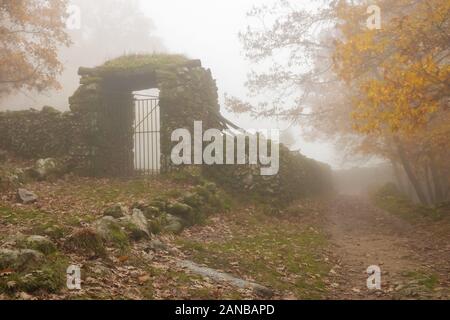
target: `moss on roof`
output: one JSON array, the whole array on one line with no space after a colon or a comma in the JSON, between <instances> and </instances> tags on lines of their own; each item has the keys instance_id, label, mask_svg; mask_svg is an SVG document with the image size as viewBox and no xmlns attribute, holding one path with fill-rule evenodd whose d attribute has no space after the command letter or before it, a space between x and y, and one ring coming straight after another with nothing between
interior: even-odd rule
<instances>
[{"instance_id":1,"label":"moss on roof","mask_svg":"<svg viewBox=\"0 0 450 320\"><path fill-rule=\"evenodd\" d=\"M106 62L102 66L97 67L103 71L116 71L129 70L152 67L156 69L172 66L182 65L190 61L185 56L181 55L159 54L152 54L148 55L142 54L135 54L131 55L125 55Z\"/></svg>"}]
</instances>

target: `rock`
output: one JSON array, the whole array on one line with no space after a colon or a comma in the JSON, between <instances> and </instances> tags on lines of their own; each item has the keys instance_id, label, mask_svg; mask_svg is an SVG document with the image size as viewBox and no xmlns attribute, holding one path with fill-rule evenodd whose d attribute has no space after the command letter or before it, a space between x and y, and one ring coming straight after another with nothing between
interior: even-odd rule
<instances>
[{"instance_id":1,"label":"rock","mask_svg":"<svg viewBox=\"0 0 450 320\"><path fill-rule=\"evenodd\" d=\"M94 229L100 236L104 240L108 242L115 242L118 238L122 239L127 237L125 233L122 229L122 227L119 221L110 216L106 216L94 222Z\"/></svg>"},{"instance_id":2,"label":"rock","mask_svg":"<svg viewBox=\"0 0 450 320\"><path fill-rule=\"evenodd\" d=\"M140 209L142 211L149 205L143 201L138 201L132 204L131 209Z\"/></svg>"},{"instance_id":3,"label":"rock","mask_svg":"<svg viewBox=\"0 0 450 320\"><path fill-rule=\"evenodd\" d=\"M199 208L201 207L203 202L200 196L196 193L186 193L183 197L183 198L182 202L188 205L193 208Z\"/></svg>"},{"instance_id":4,"label":"rock","mask_svg":"<svg viewBox=\"0 0 450 320\"><path fill-rule=\"evenodd\" d=\"M129 244L129 237L127 231L131 232L132 236L140 233L136 229L134 224L129 222L133 218L130 216L126 216L117 220L110 216L106 216L94 222L94 228L105 242L121 248L126 248Z\"/></svg>"},{"instance_id":5,"label":"rock","mask_svg":"<svg viewBox=\"0 0 450 320\"><path fill-rule=\"evenodd\" d=\"M242 279L234 276L230 274L226 273L213 269L201 266L191 261L183 260L179 260L178 265L183 268L193 273L212 280L218 282L225 282L242 289L251 289L259 296L267 299L273 297L274 293L272 290L259 284Z\"/></svg>"},{"instance_id":6,"label":"rock","mask_svg":"<svg viewBox=\"0 0 450 320\"><path fill-rule=\"evenodd\" d=\"M64 232L65 234L64 228L60 226L50 226L43 230L43 234L48 237L52 239L59 239L64 237Z\"/></svg>"},{"instance_id":7,"label":"rock","mask_svg":"<svg viewBox=\"0 0 450 320\"><path fill-rule=\"evenodd\" d=\"M0 249L0 269L6 269L11 267L18 262L19 252L18 250L3 249Z\"/></svg>"},{"instance_id":8,"label":"rock","mask_svg":"<svg viewBox=\"0 0 450 320\"><path fill-rule=\"evenodd\" d=\"M17 195L18 201L19 201L24 204L30 204L35 202L38 200L38 196L32 192L22 188L20 188L19 190L18 188Z\"/></svg>"},{"instance_id":9,"label":"rock","mask_svg":"<svg viewBox=\"0 0 450 320\"><path fill-rule=\"evenodd\" d=\"M35 250L28 249L18 250L4 249L0 249L0 269L6 269L10 268L14 270L19 270L31 264L37 263L43 260L43 254Z\"/></svg>"},{"instance_id":10,"label":"rock","mask_svg":"<svg viewBox=\"0 0 450 320\"><path fill-rule=\"evenodd\" d=\"M102 238L99 233L96 232L96 230L89 228L77 229L65 242L65 247L70 250L73 250L88 256L103 256L107 253L104 247Z\"/></svg>"},{"instance_id":11,"label":"rock","mask_svg":"<svg viewBox=\"0 0 450 320\"><path fill-rule=\"evenodd\" d=\"M186 220L187 221L192 222L194 217L194 211L192 207L186 204L178 202L177 202L170 204L167 208L167 212L171 214L182 218Z\"/></svg>"},{"instance_id":12,"label":"rock","mask_svg":"<svg viewBox=\"0 0 450 320\"><path fill-rule=\"evenodd\" d=\"M144 215L147 219L152 219L160 216L161 215L161 211L160 207L165 207L165 203L164 205L160 203L156 206L150 205L143 202L137 202L133 204L132 209L138 209L142 211Z\"/></svg>"},{"instance_id":13,"label":"rock","mask_svg":"<svg viewBox=\"0 0 450 320\"><path fill-rule=\"evenodd\" d=\"M127 215L129 215L129 211L128 208L121 204L117 204L113 206L108 208L104 211L104 216L110 216L117 219L121 218Z\"/></svg>"},{"instance_id":14,"label":"rock","mask_svg":"<svg viewBox=\"0 0 450 320\"><path fill-rule=\"evenodd\" d=\"M166 224L163 228L163 231L171 233L178 234L182 232L183 231L185 222L180 218L169 214L167 214L166 217Z\"/></svg>"},{"instance_id":15,"label":"rock","mask_svg":"<svg viewBox=\"0 0 450 320\"><path fill-rule=\"evenodd\" d=\"M147 219L152 219L161 215L161 211L159 208L151 206L147 206L149 207L145 207L142 211L144 215Z\"/></svg>"},{"instance_id":16,"label":"rock","mask_svg":"<svg viewBox=\"0 0 450 320\"><path fill-rule=\"evenodd\" d=\"M273 297L274 295L274 291L264 286L257 284L253 284L252 288L255 293L256 294L260 297L261 297L265 299L269 299Z\"/></svg>"},{"instance_id":17,"label":"rock","mask_svg":"<svg viewBox=\"0 0 450 320\"><path fill-rule=\"evenodd\" d=\"M165 211L167 206L167 201L162 199L155 199L151 201L149 205L150 206L158 208L161 211Z\"/></svg>"},{"instance_id":18,"label":"rock","mask_svg":"<svg viewBox=\"0 0 450 320\"><path fill-rule=\"evenodd\" d=\"M24 249L19 251L19 255L20 261L22 264L22 265L39 262L44 258L42 253L36 250L28 249Z\"/></svg>"},{"instance_id":19,"label":"rock","mask_svg":"<svg viewBox=\"0 0 450 320\"><path fill-rule=\"evenodd\" d=\"M129 224L128 226L128 230L131 231L131 236L134 240L138 241L144 238L150 238L150 234L147 220L142 211L138 209L133 209L132 215L124 217L123 220Z\"/></svg>"},{"instance_id":20,"label":"rock","mask_svg":"<svg viewBox=\"0 0 450 320\"><path fill-rule=\"evenodd\" d=\"M43 236L35 235L31 235L33 236L29 236L26 240L26 246L30 248L41 252L44 254L50 254L56 251L57 249L55 245L49 238Z\"/></svg>"},{"instance_id":21,"label":"rock","mask_svg":"<svg viewBox=\"0 0 450 320\"><path fill-rule=\"evenodd\" d=\"M149 250L157 252L160 251L164 251L168 250L168 247L164 243L157 239L152 239L154 240L151 240L147 247L148 252Z\"/></svg>"},{"instance_id":22,"label":"rock","mask_svg":"<svg viewBox=\"0 0 450 320\"><path fill-rule=\"evenodd\" d=\"M45 159L41 159L37 160L33 169L37 179L40 180L44 180L50 176L53 175L57 174L60 170L57 160L56 160L52 158L49 158Z\"/></svg>"},{"instance_id":23,"label":"rock","mask_svg":"<svg viewBox=\"0 0 450 320\"><path fill-rule=\"evenodd\" d=\"M208 182L205 184L205 188L210 192L214 194L218 191L217 185L215 183L211 182Z\"/></svg>"}]
</instances>

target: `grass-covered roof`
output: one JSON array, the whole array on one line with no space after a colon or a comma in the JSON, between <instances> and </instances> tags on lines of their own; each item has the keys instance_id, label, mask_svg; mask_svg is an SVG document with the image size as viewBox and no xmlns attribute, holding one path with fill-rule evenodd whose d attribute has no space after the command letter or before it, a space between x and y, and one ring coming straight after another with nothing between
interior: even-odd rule
<instances>
[{"instance_id":1,"label":"grass-covered roof","mask_svg":"<svg viewBox=\"0 0 450 320\"><path fill-rule=\"evenodd\" d=\"M162 71L179 67L189 64L193 60L190 60L186 57L182 55L170 54L132 54L130 55L124 55L106 62L104 64L94 68L80 68L79 74L83 76L87 75L89 76L94 75L98 76L119 75L122 73L125 75L135 73L135 72L140 73L148 71L153 71L160 70Z\"/></svg>"},{"instance_id":2,"label":"grass-covered roof","mask_svg":"<svg viewBox=\"0 0 450 320\"><path fill-rule=\"evenodd\" d=\"M104 70L108 70L121 71L133 69L138 69L152 67L156 69L175 66L181 66L185 64L189 61L185 56L181 55L159 54L152 54L148 55L142 54L135 54L131 55L125 55L108 61L98 68Z\"/></svg>"},{"instance_id":3,"label":"grass-covered roof","mask_svg":"<svg viewBox=\"0 0 450 320\"><path fill-rule=\"evenodd\" d=\"M185 67L200 67L202 63L198 60L191 60L182 55L174 54L129 54L110 60L99 66L94 68L80 68L79 73L82 77L81 83L89 83L93 80L96 81L100 80L105 84L123 88L130 87L134 90L157 86L158 82L157 77L157 73L169 74L176 73L179 68Z\"/></svg>"}]
</instances>

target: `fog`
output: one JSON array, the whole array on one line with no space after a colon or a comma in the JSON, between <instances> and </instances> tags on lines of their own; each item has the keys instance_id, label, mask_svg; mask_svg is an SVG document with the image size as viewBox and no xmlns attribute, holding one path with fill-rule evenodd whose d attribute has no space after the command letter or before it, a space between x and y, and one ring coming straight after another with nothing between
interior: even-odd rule
<instances>
[{"instance_id":1,"label":"fog","mask_svg":"<svg viewBox=\"0 0 450 320\"><path fill-rule=\"evenodd\" d=\"M450 0L229 0L0 0L0 300L150 300L152 310L180 317L265 316L290 312L282 306L224 303L218 310L214 301L341 300L450 300L450 29ZM163 299L174 303L157 310Z\"/></svg>"},{"instance_id":2,"label":"fog","mask_svg":"<svg viewBox=\"0 0 450 320\"><path fill-rule=\"evenodd\" d=\"M223 107L225 93L245 100L247 93L245 85L250 68L250 62L245 59L243 50L237 34L244 31L249 23L246 13L255 5L255 0L230 1L208 0L185 1L181 0L152 0L148 1L136 0L129 1L119 0L74 0L70 2L81 8L81 22L80 29L70 31L73 43L70 48L62 48L60 53L65 69L60 79L63 90L39 94L23 91L2 101L2 109L18 109L39 108L47 104L62 110L68 110L68 98L78 86L77 70L79 66L90 67L100 64L106 60L126 53L159 52L180 53L194 59L200 59L205 67L210 68L217 81L220 102L222 106L222 113L233 122L246 129L279 128L282 132L282 137L290 137L289 141L284 141L292 150L298 150L307 156L327 163L336 168L355 165L346 159L345 166L340 153L330 143L313 141L303 139L299 128L283 122L270 119L262 119L254 120L247 116L238 116L227 112ZM257 1L257 5L274 3L273 0ZM364 160L357 165L366 165Z\"/></svg>"}]
</instances>

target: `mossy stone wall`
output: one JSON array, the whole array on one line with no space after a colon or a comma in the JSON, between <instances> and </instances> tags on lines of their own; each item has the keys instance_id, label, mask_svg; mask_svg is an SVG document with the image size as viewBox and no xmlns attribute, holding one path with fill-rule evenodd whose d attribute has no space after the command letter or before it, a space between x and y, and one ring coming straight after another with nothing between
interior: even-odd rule
<instances>
[{"instance_id":1,"label":"mossy stone wall","mask_svg":"<svg viewBox=\"0 0 450 320\"><path fill-rule=\"evenodd\" d=\"M36 110L12 111L0 112L0 149L6 150L13 153L17 156L27 159L31 159L49 157L61 157L69 155L70 147L78 122L77 118L69 112L63 113L51 107L45 107L41 110Z\"/></svg>"},{"instance_id":2,"label":"mossy stone wall","mask_svg":"<svg viewBox=\"0 0 450 320\"><path fill-rule=\"evenodd\" d=\"M84 160L87 173L91 175L107 176L116 175L129 175L133 169L133 136L134 104L132 92L147 89L156 88L160 90L161 162L163 170L168 170L170 166L170 153L172 148L171 133L178 128L184 128L192 130L194 121L202 120L206 127L211 128L225 129L225 125L220 121L220 107L218 103L217 87L210 71L203 68L199 60L189 60L182 56L174 55L131 55L112 60L97 68L80 68L79 73L81 77L80 86L73 96L69 99L71 111L85 121L84 125L88 128L83 137L84 141L84 149L88 151Z\"/></svg>"}]
</instances>

